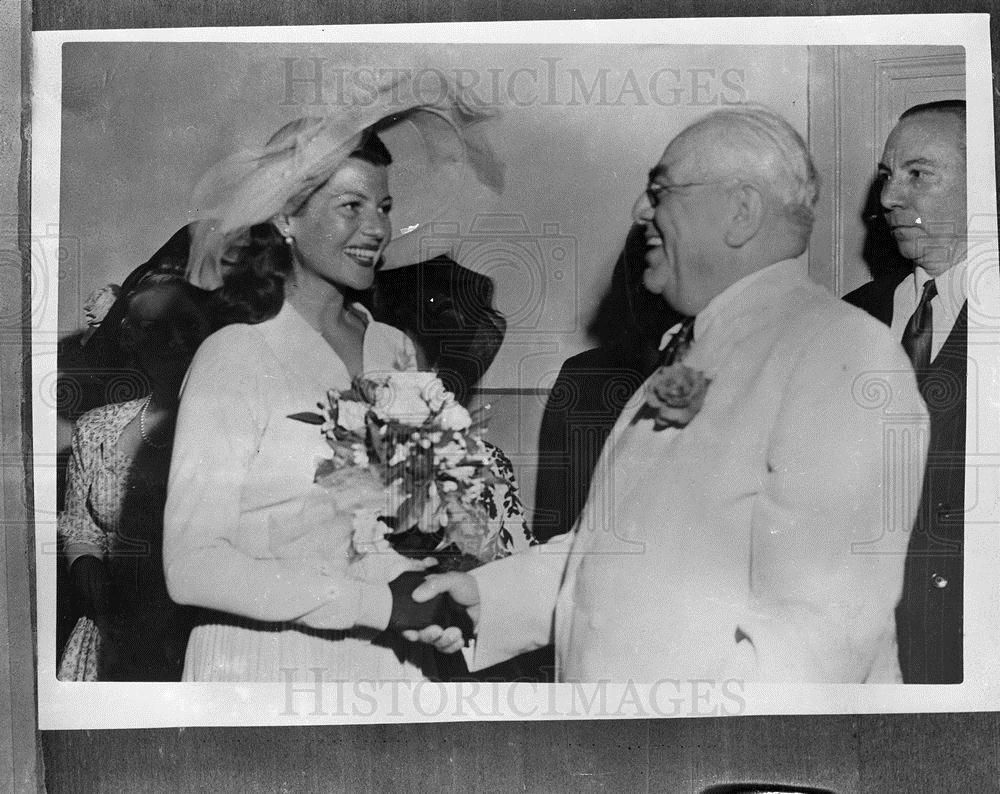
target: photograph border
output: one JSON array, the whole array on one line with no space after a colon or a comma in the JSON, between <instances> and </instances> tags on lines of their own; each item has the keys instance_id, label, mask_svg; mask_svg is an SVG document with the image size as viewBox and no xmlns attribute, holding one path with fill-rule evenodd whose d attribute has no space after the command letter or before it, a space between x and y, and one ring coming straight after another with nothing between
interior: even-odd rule
<instances>
[{"instance_id":1,"label":"photograph border","mask_svg":"<svg viewBox=\"0 0 1000 794\"><path fill-rule=\"evenodd\" d=\"M416 706L397 716L399 693L365 692L361 700L376 699L375 713L339 714L317 707L312 714L285 714L289 690L283 685L127 684L65 684L55 681L53 652L40 640L51 627L49 605L39 600L39 724L41 728L148 727L182 725L266 725L433 721L476 719L544 719L688 716L697 714L659 714L649 707L649 693L630 695L627 684L607 685L612 703L645 698L646 709L630 713L609 709L607 714L574 713L572 684L547 686L543 697L557 705L540 713L524 713L523 684L477 685L481 690L470 694L464 685L444 685L449 704L467 703L468 714ZM58 237L38 232L59 227L51 208L58 208L58 170L43 165L58 161L62 106L54 87L62 80L55 51L66 41L219 41L222 35L249 42L277 35L281 41L463 41L463 37L486 37L491 44L519 41L578 43L631 42L725 44L734 20L672 20L604 21L599 28L592 23L496 23L444 25L267 29L256 28L57 32L35 33L33 118L32 223L32 265L42 283L53 283L49 269L59 259ZM959 686L873 685L855 686L753 685L739 693L747 701L740 714L826 714L924 711L987 710L1000 707L1000 696L990 685L1000 666L990 658L1000 636L997 617L998 586L991 583L1000 558L997 540L981 531L967 534L966 616L972 630L966 637L966 681ZM969 145L970 196L989 196L992 203L977 233L996 244L995 174L988 18L964 15L905 18L904 30L893 29L893 43L903 34L907 44L961 44L966 47ZM837 43L886 44L886 36L864 16L827 19L748 18L740 36L767 35L769 44L821 44L819 20L838 31ZM53 417L38 409L32 414L36 461L55 445ZM997 438L989 433L978 436L976 470L1000 470ZM981 377L975 408L985 417L998 415L998 402L991 377ZM999 372L997 347L969 348L981 374ZM54 481L43 464L34 468L35 499L54 501ZM976 295L984 307L997 298L996 283L984 283ZM55 578L37 565L38 594L49 593ZM38 536L36 550L38 561L51 551L54 536ZM41 329L55 328L52 301L37 320ZM107 721L91 721L113 697L117 707ZM32 372L32 395L38 395L42 373ZM702 698L695 686L684 694L691 704ZM325 703L338 702L335 691L324 692ZM260 713L261 702L269 704L270 716ZM994 425L981 420L978 425L996 432ZM708 698L725 699L717 690ZM410 692L413 704L423 702ZM986 206L980 199L969 206Z\"/></svg>"}]
</instances>

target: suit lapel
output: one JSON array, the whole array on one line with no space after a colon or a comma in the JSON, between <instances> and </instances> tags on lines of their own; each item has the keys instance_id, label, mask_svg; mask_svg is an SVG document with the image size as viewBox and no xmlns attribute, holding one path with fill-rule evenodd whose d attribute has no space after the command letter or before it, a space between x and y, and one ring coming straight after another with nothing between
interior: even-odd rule
<instances>
[{"instance_id":1,"label":"suit lapel","mask_svg":"<svg viewBox=\"0 0 1000 794\"><path fill-rule=\"evenodd\" d=\"M938 356L945 356L949 358L961 356L964 359L967 355L967 323L968 305L967 300L962 307L949 335L946 340Z\"/></svg>"},{"instance_id":2,"label":"suit lapel","mask_svg":"<svg viewBox=\"0 0 1000 794\"><path fill-rule=\"evenodd\" d=\"M902 279L884 279L879 281L872 281L844 296L845 301L865 311L885 325L891 325L893 317L893 308L895 291Z\"/></svg>"}]
</instances>

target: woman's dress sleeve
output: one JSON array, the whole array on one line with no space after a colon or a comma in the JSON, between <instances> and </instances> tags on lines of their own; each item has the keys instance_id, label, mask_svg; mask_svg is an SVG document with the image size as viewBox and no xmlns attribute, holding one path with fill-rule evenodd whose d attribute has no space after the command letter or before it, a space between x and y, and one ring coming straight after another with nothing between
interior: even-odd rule
<instances>
[{"instance_id":1,"label":"woman's dress sleeve","mask_svg":"<svg viewBox=\"0 0 1000 794\"><path fill-rule=\"evenodd\" d=\"M108 538L106 533L95 521L88 504L89 494L100 458L100 446L107 442L98 436L95 426L95 413L91 412L80 418L74 428L71 445L71 453L67 468L66 493L64 507L57 520L57 531L69 568L79 557L89 555L103 559L108 550Z\"/></svg>"},{"instance_id":2,"label":"woman's dress sleeve","mask_svg":"<svg viewBox=\"0 0 1000 794\"><path fill-rule=\"evenodd\" d=\"M392 597L386 584L358 581L316 556L281 558L251 556L236 543L241 519L241 493L265 424L268 379L278 377L276 368L268 368L274 355L251 326L230 326L210 337L198 351L183 388L170 471L164 533L164 559L166 579L171 597L179 603L200 606L262 621L295 621L321 629L346 629L358 624L381 629L388 623Z\"/></svg>"}]
</instances>

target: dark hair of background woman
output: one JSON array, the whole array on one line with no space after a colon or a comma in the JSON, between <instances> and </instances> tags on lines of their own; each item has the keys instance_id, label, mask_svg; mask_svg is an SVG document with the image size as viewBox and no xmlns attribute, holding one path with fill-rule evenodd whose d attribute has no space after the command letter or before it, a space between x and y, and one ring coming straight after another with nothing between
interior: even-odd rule
<instances>
[{"instance_id":1,"label":"dark hair of background woman","mask_svg":"<svg viewBox=\"0 0 1000 794\"><path fill-rule=\"evenodd\" d=\"M424 355L425 365L435 370L448 390L453 392L460 403L467 403L473 390L496 357L505 335L506 321L493 306L494 283L491 277L463 267L446 255L441 255L430 260L377 273L373 294L365 297L375 318L406 332Z\"/></svg>"}]
</instances>

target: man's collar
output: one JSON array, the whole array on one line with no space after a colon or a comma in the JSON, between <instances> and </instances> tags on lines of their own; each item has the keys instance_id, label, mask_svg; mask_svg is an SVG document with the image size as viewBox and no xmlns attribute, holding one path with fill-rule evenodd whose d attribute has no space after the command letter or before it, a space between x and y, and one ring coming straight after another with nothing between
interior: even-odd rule
<instances>
[{"instance_id":1,"label":"man's collar","mask_svg":"<svg viewBox=\"0 0 1000 794\"><path fill-rule=\"evenodd\" d=\"M939 298L942 303L947 309L949 316L956 317L959 313L967 298L966 283L967 260L963 259L943 273L934 278ZM913 273L910 280L914 290L915 301L919 299L924 284L933 277L919 267L914 267Z\"/></svg>"},{"instance_id":2,"label":"man's collar","mask_svg":"<svg viewBox=\"0 0 1000 794\"><path fill-rule=\"evenodd\" d=\"M805 262L799 258L782 261L765 267L739 280L714 297L704 309L696 316L693 339L697 340L702 337L720 316L728 312L735 303L744 301L752 293L760 291L772 292L772 283L785 287L796 281L808 278ZM673 335L680 329L681 322L668 329L661 339L659 349L663 350Z\"/></svg>"},{"instance_id":3,"label":"man's collar","mask_svg":"<svg viewBox=\"0 0 1000 794\"><path fill-rule=\"evenodd\" d=\"M726 314L731 314L732 307L738 303L745 303L754 294L761 291L772 292L772 284L784 287L793 282L808 278L805 261L800 258L786 260L767 266L744 277L713 298L705 308L697 315L694 331L694 340L703 336L718 318Z\"/></svg>"}]
</instances>

